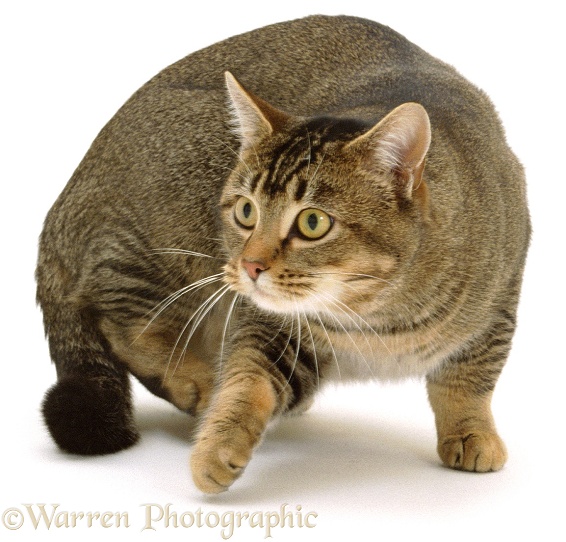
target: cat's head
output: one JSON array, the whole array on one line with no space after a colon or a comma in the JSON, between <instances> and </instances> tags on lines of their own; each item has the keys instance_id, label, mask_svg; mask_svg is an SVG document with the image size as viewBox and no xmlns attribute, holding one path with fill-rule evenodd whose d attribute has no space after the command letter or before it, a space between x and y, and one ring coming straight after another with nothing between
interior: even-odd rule
<instances>
[{"instance_id":1,"label":"cat's head","mask_svg":"<svg viewBox=\"0 0 566 542\"><path fill-rule=\"evenodd\" d=\"M429 117L421 105L411 103L401 105L374 126L347 119L329 118L306 119L287 115L244 89L231 75L227 73L226 80L241 143L239 158L226 183L221 200L225 244L229 255L225 279L235 291L245 295L261 308L278 313L331 313L339 317L350 311L360 314L375 309L380 296L387 288L392 288L418 246L423 223L427 218L427 190L423 178L424 164L430 141Z\"/></svg>"}]
</instances>

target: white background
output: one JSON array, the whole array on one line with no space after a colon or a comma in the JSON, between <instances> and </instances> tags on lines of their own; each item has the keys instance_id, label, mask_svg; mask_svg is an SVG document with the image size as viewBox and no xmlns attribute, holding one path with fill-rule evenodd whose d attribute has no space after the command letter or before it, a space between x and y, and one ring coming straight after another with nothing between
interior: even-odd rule
<instances>
[{"instance_id":1,"label":"white background","mask_svg":"<svg viewBox=\"0 0 566 542\"><path fill-rule=\"evenodd\" d=\"M141 537L146 539L221 540L220 528L182 529L156 522L156 531L144 530L144 503L172 504L172 510L208 513L274 511L289 502L289 511L316 512L316 528L273 529L274 540L326 540L334 535L345 540L510 540L516 537L548 541L564 540L564 389L566 356L563 349L564 273L565 122L563 81L565 40L557 2L393 2L323 1L270 3L162 1L149 2L35 2L3 3L0 14L1 199L2 277L0 396L0 513L26 503L60 504L59 512L128 512L130 527L104 529L99 525L34 530L28 515L20 529L11 532L0 523L0 540L88 539ZM37 241L44 216L102 126L132 93L162 68L193 51L226 37L267 24L314 13L359 15L388 24L431 53L452 64L493 98L507 130L508 140L526 167L534 229L513 351L496 390L493 411L511 457L503 472L481 475L454 472L439 466L432 416L422 382L328 389L306 416L286 421L270 432L242 479L227 493L215 498L201 496L193 486L188 472L191 420L136 386L136 406L143 441L131 450L103 458L76 458L59 453L45 432L38 412L43 393L55 380L34 298L34 271ZM265 529L238 528L231 540L264 540Z\"/></svg>"}]
</instances>

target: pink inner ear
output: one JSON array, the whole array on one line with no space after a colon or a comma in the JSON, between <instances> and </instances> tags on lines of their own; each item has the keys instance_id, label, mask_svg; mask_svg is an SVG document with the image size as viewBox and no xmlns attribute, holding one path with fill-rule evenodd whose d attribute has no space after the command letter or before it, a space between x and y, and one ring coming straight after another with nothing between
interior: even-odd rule
<instances>
[{"instance_id":1,"label":"pink inner ear","mask_svg":"<svg viewBox=\"0 0 566 542\"><path fill-rule=\"evenodd\" d=\"M347 147L354 148L361 148L370 153L379 169L398 170L415 168L424 160L430 144L431 136L430 122L426 111L421 105L414 103L407 103L397 107L371 129L350 143Z\"/></svg>"},{"instance_id":2,"label":"pink inner ear","mask_svg":"<svg viewBox=\"0 0 566 542\"><path fill-rule=\"evenodd\" d=\"M425 158L429 148L431 137L430 121L427 112L420 104L412 103L406 103L399 106L367 132L349 144L350 148L359 148L366 156L365 166L377 173L387 171L394 172L396 177L396 190L401 192L402 196L410 198L413 188L420 184L425 162Z\"/></svg>"},{"instance_id":3,"label":"pink inner ear","mask_svg":"<svg viewBox=\"0 0 566 542\"><path fill-rule=\"evenodd\" d=\"M428 115L423 107L414 103L407 103L396 108L376 126L372 138L377 158L390 165L392 170L412 170L421 165L424 160L430 144L431 135Z\"/></svg>"}]
</instances>

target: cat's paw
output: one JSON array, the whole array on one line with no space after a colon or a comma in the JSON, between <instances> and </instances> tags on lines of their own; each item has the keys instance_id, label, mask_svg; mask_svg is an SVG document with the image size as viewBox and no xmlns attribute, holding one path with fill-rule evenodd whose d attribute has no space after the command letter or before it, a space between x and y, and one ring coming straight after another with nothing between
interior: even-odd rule
<instances>
[{"instance_id":1,"label":"cat's paw","mask_svg":"<svg viewBox=\"0 0 566 542\"><path fill-rule=\"evenodd\" d=\"M206 493L219 493L227 490L238 477L242 474L252 455L252 447L243 439L237 437L233 439L216 439L212 438L199 440L192 453L190 463L194 482L198 489Z\"/></svg>"},{"instance_id":2,"label":"cat's paw","mask_svg":"<svg viewBox=\"0 0 566 542\"><path fill-rule=\"evenodd\" d=\"M497 434L489 432L471 432L464 435L448 435L439 440L438 447L438 452L444 464L449 467L456 469L474 472L487 472L500 470L504 465L507 458L507 454L505 446L503 442Z\"/></svg>"}]
</instances>

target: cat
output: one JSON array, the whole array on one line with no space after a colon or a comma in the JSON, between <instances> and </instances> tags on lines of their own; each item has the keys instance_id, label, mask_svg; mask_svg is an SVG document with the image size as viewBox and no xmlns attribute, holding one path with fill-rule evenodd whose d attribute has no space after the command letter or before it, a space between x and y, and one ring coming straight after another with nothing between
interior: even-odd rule
<instances>
[{"instance_id":1,"label":"cat","mask_svg":"<svg viewBox=\"0 0 566 542\"><path fill-rule=\"evenodd\" d=\"M510 350L530 232L523 168L506 143L503 129L489 98L455 71L384 25L348 16L311 16L242 34L194 53L165 69L137 91L103 128L47 216L39 242L36 291L58 380L46 393L41 409L49 432L61 450L77 454L106 454L127 448L137 441L129 377L130 373L156 395L200 419L190 462L195 487L206 493L225 491L243 472L270 421L286 413L305 411L324 382L424 377L436 422L439 456L446 466L469 471L495 471L503 467L508 454L495 426L490 406L493 390Z\"/></svg>"}]
</instances>

